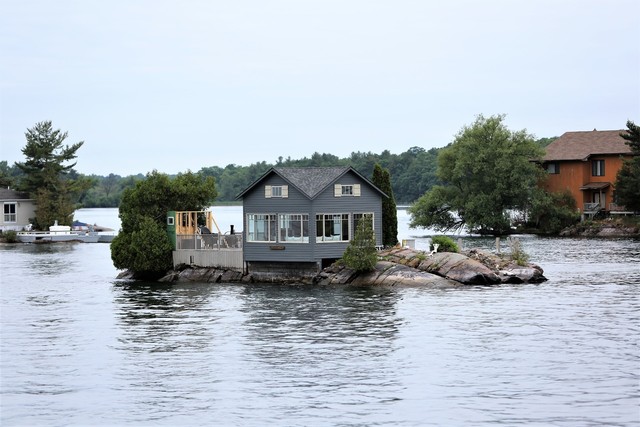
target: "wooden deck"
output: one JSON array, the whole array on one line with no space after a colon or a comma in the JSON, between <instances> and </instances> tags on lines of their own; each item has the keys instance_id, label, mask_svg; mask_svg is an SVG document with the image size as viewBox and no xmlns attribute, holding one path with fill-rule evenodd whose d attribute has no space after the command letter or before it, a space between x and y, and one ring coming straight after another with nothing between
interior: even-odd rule
<instances>
[{"instance_id":1,"label":"wooden deck","mask_svg":"<svg viewBox=\"0 0 640 427\"><path fill-rule=\"evenodd\" d=\"M200 250L192 249L184 249L173 251L173 263L174 267L183 264L202 267L211 267L228 269L243 272L243 249Z\"/></svg>"}]
</instances>

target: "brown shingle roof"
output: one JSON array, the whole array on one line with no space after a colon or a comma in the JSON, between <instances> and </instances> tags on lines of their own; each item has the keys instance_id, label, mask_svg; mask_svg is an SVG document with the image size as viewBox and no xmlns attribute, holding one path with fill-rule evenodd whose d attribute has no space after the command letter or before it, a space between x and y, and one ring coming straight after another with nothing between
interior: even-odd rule
<instances>
[{"instance_id":1,"label":"brown shingle roof","mask_svg":"<svg viewBox=\"0 0 640 427\"><path fill-rule=\"evenodd\" d=\"M593 155L616 154L631 154L631 149L619 135L623 130L615 130L599 131L596 130L592 131L587 131L567 132L546 147L546 153L542 161L575 160L584 160Z\"/></svg>"},{"instance_id":2,"label":"brown shingle roof","mask_svg":"<svg viewBox=\"0 0 640 427\"><path fill-rule=\"evenodd\" d=\"M30 200L28 193L24 192L20 192L7 188L0 188L0 200Z\"/></svg>"}]
</instances>

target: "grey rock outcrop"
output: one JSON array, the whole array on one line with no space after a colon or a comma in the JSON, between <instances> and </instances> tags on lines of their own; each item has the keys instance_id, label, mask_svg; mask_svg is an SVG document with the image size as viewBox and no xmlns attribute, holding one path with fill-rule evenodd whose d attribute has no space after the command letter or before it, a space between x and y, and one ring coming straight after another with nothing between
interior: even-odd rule
<instances>
[{"instance_id":1,"label":"grey rock outcrop","mask_svg":"<svg viewBox=\"0 0 640 427\"><path fill-rule=\"evenodd\" d=\"M431 254L406 248L392 248L378 253L379 259L374 270L369 272L357 272L337 262L313 276L282 272L277 276L254 276L236 271L216 268L193 267L184 265L168 273L158 281L166 282L247 283L251 282L296 283L327 285L376 286L387 287L414 287L447 288L469 285L491 285L503 283L538 283L546 280L540 267L534 264L519 265L507 258L477 250L471 250L464 254L444 252Z\"/></svg>"},{"instance_id":2,"label":"grey rock outcrop","mask_svg":"<svg viewBox=\"0 0 640 427\"><path fill-rule=\"evenodd\" d=\"M373 271L357 273L350 269L337 264L324 270L318 276L316 283L322 285L347 284L355 286L407 287L452 287L461 286L461 283L428 272L417 270L408 266L386 261L379 261Z\"/></svg>"}]
</instances>

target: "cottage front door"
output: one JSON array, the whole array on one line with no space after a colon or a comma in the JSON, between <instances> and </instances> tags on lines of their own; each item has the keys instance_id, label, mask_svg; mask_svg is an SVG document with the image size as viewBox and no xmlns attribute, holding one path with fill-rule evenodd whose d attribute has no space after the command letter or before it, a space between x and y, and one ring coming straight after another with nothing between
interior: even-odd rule
<instances>
[{"instance_id":1,"label":"cottage front door","mask_svg":"<svg viewBox=\"0 0 640 427\"><path fill-rule=\"evenodd\" d=\"M605 198L604 194L603 194L599 192L594 192L593 191L592 196L593 203L595 203L599 204L600 208L604 208Z\"/></svg>"}]
</instances>

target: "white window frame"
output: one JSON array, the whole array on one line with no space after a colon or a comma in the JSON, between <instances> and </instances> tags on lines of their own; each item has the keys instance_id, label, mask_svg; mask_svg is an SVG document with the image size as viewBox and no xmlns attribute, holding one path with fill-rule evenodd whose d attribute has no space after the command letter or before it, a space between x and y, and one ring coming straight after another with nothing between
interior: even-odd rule
<instances>
[{"instance_id":1,"label":"white window frame","mask_svg":"<svg viewBox=\"0 0 640 427\"><path fill-rule=\"evenodd\" d=\"M4 223L16 223L17 221L17 202L6 202L2 204L4 205L3 209L3 215ZM10 211L13 210L13 212ZM10 208L12 207L13 209Z\"/></svg>"},{"instance_id":2,"label":"white window frame","mask_svg":"<svg viewBox=\"0 0 640 427\"><path fill-rule=\"evenodd\" d=\"M278 236L279 242L286 243L309 243L309 214L291 213L286 214L279 214L278 228L279 228Z\"/></svg>"},{"instance_id":3,"label":"white window frame","mask_svg":"<svg viewBox=\"0 0 640 427\"><path fill-rule=\"evenodd\" d=\"M273 213L250 213L246 215L246 236L247 242L270 243L275 243L277 240L277 215Z\"/></svg>"},{"instance_id":4,"label":"white window frame","mask_svg":"<svg viewBox=\"0 0 640 427\"><path fill-rule=\"evenodd\" d=\"M350 215L347 213L324 213L316 215L316 243L338 243L349 242L351 233Z\"/></svg>"}]
</instances>

